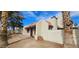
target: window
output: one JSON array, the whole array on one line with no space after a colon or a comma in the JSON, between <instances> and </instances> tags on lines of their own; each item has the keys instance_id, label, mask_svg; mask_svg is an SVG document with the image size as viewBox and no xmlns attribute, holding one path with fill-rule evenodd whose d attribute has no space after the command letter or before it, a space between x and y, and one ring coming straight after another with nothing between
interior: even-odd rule
<instances>
[{"instance_id":1,"label":"window","mask_svg":"<svg viewBox=\"0 0 79 59\"><path fill-rule=\"evenodd\" d=\"M31 30L27 29L27 33L29 33L29 31Z\"/></svg>"},{"instance_id":2,"label":"window","mask_svg":"<svg viewBox=\"0 0 79 59\"><path fill-rule=\"evenodd\" d=\"M51 26L50 24L48 27L49 30L52 30L53 28L52 24Z\"/></svg>"}]
</instances>

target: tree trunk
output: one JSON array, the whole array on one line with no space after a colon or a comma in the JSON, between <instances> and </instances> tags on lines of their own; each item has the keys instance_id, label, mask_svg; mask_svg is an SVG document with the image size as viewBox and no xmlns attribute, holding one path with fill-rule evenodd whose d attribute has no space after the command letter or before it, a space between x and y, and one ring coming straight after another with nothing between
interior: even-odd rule
<instances>
[{"instance_id":1,"label":"tree trunk","mask_svg":"<svg viewBox=\"0 0 79 59\"><path fill-rule=\"evenodd\" d=\"M15 26L12 27L13 31L13 34L15 34Z\"/></svg>"},{"instance_id":2,"label":"tree trunk","mask_svg":"<svg viewBox=\"0 0 79 59\"><path fill-rule=\"evenodd\" d=\"M0 47L4 48L5 47L8 45L7 34L7 21L8 15L8 11L2 11L1 20L2 24L0 37Z\"/></svg>"},{"instance_id":3,"label":"tree trunk","mask_svg":"<svg viewBox=\"0 0 79 59\"><path fill-rule=\"evenodd\" d=\"M69 48L67 47L71 48L76 47L73 39L73 23L70 18L70 12L68 11L62 11L63 18L64 30L64 47Z\"/></svg>"}]
</instances>

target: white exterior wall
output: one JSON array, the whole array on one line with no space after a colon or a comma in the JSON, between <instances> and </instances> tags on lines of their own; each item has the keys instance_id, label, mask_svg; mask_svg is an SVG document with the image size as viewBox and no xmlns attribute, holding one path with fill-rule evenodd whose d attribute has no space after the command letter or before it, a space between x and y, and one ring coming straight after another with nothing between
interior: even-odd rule
<instances>
[{"instance_id":1,"label":"white exterior wall","mask_svg":"<svg viewBox=\"0 0 79 59\"><path fill-rule=\"evenodd\" d=\"M76 34L75 30L77 29L73 29L73 39L75 43L76 46L77 44Z\"/></svg>"},{"instance_id":2,"label":"white exterior wall","mask_svg":"<svg viewBox=\"0 0 79 59\"><path fill-rule=\"evenodd\" d=\"M47 28L46 28L48 25L44 20L42 21L37 23L36 26L36 33L35 38L36 40L38 36L43 36L43 33L47 33L45 32L46 30L47 32ZM43 29L45 30L44 32Z\"/></svg>"},{"instance_id":3,"label":"white exterior wall","mask_svg":"<svg viewBox=\"0 0 79 59\"><path fill-rule=\"evenodd\" d=\"M77 46L78 48L79 46L79 29L74 29L73 32L73 36L75 43Z\"/></svg>"},{"instance_id":4,"label":"white exterior wall","mask_svg":"<svg viewBox=\"0 0 79 59\"><path fill-rule=\"evenodd\" d=\"M27 32L27 29L26 31L24 26L22 33L25 37L30 37L30 32Z\"/></svg>"},{"instance_id":5,"label":"white exterior wall","mask_svg":"<svg viewBox=\"0 0 79 59\"><path fill-rule=\"evenodd\" d=\"M47 36L46 33L44 37L46 41L47 39L49 41L58 43L63 44L63 34L62 30L56 30L52 31L50 29L47 33Z\"/></svg>"},{"instance_id":6,"label":"white exterior wall","mask_svg":"<svg viewBox=\"0 0 79 59\"><path fill-rule=\"evenodd\" d=\"M61 30L51 29L53 30L48 30L48 23L46 21L42 21L39 26L38 24L37 26L36 29L37 27L36 32L37 32L36 37L41 36L44 38L42 39L49 41L59 43L63 44L63 35ZM55 24L57 23L52 23Z\"/></svg>"},{"instance_id":7,"label":"white exterior wall","mask_svg":"<svg viewBox=\"0 0 79 59\"><path fill-rule=\"evenodd\" d=\"M62 13L59 13L57 16L57 26L61 28L63 28L63 20Z\"/></svg>"},{"instance_id":8,"label":"white exterior wall","mask_svg":"<svg viewBox=\"0 0 79 59\"><path fill-rule=\"evenodd\" d=\"M48 21L52 23L51 24L55 27L53 27L53 30L57 30L57 21L54 17L53 19L49 19Z\"/></svg>"}]
</instances>

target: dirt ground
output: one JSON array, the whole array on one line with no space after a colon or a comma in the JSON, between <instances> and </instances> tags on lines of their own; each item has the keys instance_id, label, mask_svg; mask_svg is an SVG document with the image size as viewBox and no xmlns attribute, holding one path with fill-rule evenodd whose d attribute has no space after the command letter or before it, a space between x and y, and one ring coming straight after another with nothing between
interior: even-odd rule
<instances>
[{"instance_id":1,"label":"dirt ground","mask_svg":"<svg viewBox=\"0 0 79 59\"><path fill-rule=\"evenodd\" d=\"M64 45L60 44L54 42L44 41L45 40L41 41L38 41L33 38L27 38L21 35L13 35L15 36L11 36L13 37L8 40L9 44L7 48L62 48L63 46Z\"/></svg>"}]
</instances>

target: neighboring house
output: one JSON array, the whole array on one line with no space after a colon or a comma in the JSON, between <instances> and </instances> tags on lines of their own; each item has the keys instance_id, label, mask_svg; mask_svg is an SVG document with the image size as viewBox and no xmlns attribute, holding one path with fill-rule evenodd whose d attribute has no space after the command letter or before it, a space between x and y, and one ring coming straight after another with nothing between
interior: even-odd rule
<instances>
[{"instance_id":1,"label":"neighboring house","mask_svg":"<svg viewBox=\"0 0 79 59\"><path fill-rule=\"evenodd\" d=\"M37 40L45 40L58 43L63 44L63 30L58 30L58 25L57 27L58 23L57 25L57 19L54 15L54 17L51 17L47 20L42 20L36 23L34 23L24 27L23 30L23 34L29 37L33 37Z\"/></svg>"}]
</instances>

